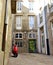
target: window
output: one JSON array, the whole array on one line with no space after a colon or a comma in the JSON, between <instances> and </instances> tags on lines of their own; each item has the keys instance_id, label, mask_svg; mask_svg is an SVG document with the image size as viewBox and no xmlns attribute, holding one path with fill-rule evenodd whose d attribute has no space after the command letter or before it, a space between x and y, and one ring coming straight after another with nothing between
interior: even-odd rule
<instances>
[{"instance_id":1,"label":"window","mask_svg":"<svg viewBox=\"0 0 53 65\"><path fill-rule=\"evenodd\" d=\"M53 0L51 0L51 4L53 4Z\"/></svg>"},{"instance_id":2,"label":"window","mask_svg":"<svg viewBox=\"0 0 53 65\"><path fill-rule=\"evenodd\" d=\"M22 47L22 42L20 42L20 47Z\"/></svg>"},{"instance_id":3,"label":"window","mask_svg":"<svg viewBox=\"0 0 53 65\"><path fill-rule=\"evenodd\" d=\"M43 21L43 14L41 12L40 17L40 25Z\"/></svg>"},{"instance_id":4,"label":"window","mask_svg":"<svg viewBox=\"0 0 53 65\"><path fill-rule=\"evenodd\" d=\"M53 37L53 22L51 22L51 25L52 35Z\"/></svg>"},{"instance_id":5,"label":"window","mask_svg":"<svg viewBox=\"0 0 53 65\"><path fill-rule=\"evenodd\" d=\"M34 24L34 16L29 16L29 29L34 29L35 25Z\"/></svg>"},{"instance_id":6,"label":"window","mask_svg":"<svg viewBox=\"0 0 53 65\"><path fill-rule=\"evenodd\" d=\"M32 34L30 32L29 37L30 38L32 38Z\"/></svg>"},{"instance_id":7,"label":"window","mask_svg":"<svg viewBox=\"0 0 53 65\"><path fill-rule=\"evenodd\" d=\"M35 33L33 33L33 38L35 38Z\"/></svg>"},{"instance_id":8,"label":"window","mask_svg":"<svg viewBox=\"0 0 53 65\"><path fill-rule=\"evenodd\" d=\"M16 34L15 37L18 38L18 34Z\"/></svg>"},{"instance_id":9,"label":"window","mask_svg":"<svg viewBox=\"0 0 53 65\"><path fill-rule=\"evenodd\" d=\"M42 46L44 49L45 45L44 33L42 33L42 38L41 36L42 40Z\"/></svg>"},{"instance_id":10,"label":"window","mask_svg":"<svg viewBox=\"0 0 53 65\"><path fill-rule=\"evenodd\" d=\"M17 16L16 19L16 29L21 29L22 27L22 17L21 16Z\"/></svg>"},{"instance_id":11,"label":"window","mask_svg":"<svg viewBox=\"0 0 53 65\"><path fill-rule=\"evenodd\" d=\"M33 2L29 2L29 11L31 11L32 13L33 9Z\"/></svg>"},{"instance_id":12,"label":"window","mask_svg":"<svg viewBox=\"0 0 53 65\"><path fill-rule=\"evenodd\" d=\"M29 32L28 38L35 38L35 32Z\"/></svg>"},{"instance_id":13,"label":"window","mask_svg":"<svg viewBox=\"0 0 53 65\"><path fill-rule=\"evenodd\" d=\"M15 36L15 38L22 38L22 33L16 33Z\"/></svg>"},{"instance_id":14,"label":"window","mask_svg":"<svg viewBox=\"0 0 53 65\"><path fill-rule=\"evenodd\" d=\"M22 38L22 34L20 32L19 37L20 38Z\"/></svg>"},{"instance_id":15,"label":"window","mask_svg":"<svg viewBox=\"0 0 53 65\"><path fill-rule=\"evenodd\" d=\"M15 43L18 47L22 47L23 45L22 44L22 40L18 40L20 41L16 41Z\"/></svg>"},{"instance_id":16,"label":"window","mask_svg":"<svg viewBox=\"0 0 53 65\"><path fill-rule=\"evenodd\" d=\"M16 12L21 12L22 8L22 2L18 2L17 0L16 5Z\"/></svg>"},{"instance_id":17,"label":"window","mask_svg":"<svg viewBox=\"0 0 53 65\"><path fill-rule=\"evenodd\" d=\"M42 16L40 16L40 23L42 23Z\"/></svg>"}]
</instances>

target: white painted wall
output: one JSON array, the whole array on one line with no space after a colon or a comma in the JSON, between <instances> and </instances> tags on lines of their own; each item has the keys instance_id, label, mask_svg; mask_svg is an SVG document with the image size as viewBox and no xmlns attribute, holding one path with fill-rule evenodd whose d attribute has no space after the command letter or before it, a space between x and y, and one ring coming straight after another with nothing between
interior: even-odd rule
<instances>
[{"instance_id":1,"label":"white painted wall","mask_svg":"<svg viewBox=\"0 0 53 65\"><path fill-rule=\"evenodd\" d=\"M43 21L40 25L40 18L38 14L37 19L38 31L38 52L41 52L41 48L40 43L41 45L40 41L41 37L40 39L40 29L43 25L44 28L44 32L45 38L45 52L47 55L47 51L46 40L46 36L47 38L46 33L46 28L45 23L46 25L45 20L45 14L43 9Z\"/></svg>"},{"instance_id":2,"label":"white painted wall","mask_svg":"<svg viewBox=\"0 0 53 65\"><path fill-rule=\"evenodd\" d=\"M39 26L40 22L39 24L40 19L39 18L39 14L37 17L37 23L38 27L37 25L38 29L38 34L37 32L38 36L38 52L41 53L40 42L40 31Z\"/></svg>"},{"instance_id":3,"label":"white painted wall","mask_svg":"<svg viewBox=\"0 0 53 65\"><path fill-rule=\"evenodd\" d=\"M46 25L45 21L46 23L45 18L45 12L43 12L43 16L44 22L43 20L44 24L44 28L45 40L45 50L47 55L47 51L46 40L46 36L47 38L46 33Z\"/></svg>"}]
</instances>

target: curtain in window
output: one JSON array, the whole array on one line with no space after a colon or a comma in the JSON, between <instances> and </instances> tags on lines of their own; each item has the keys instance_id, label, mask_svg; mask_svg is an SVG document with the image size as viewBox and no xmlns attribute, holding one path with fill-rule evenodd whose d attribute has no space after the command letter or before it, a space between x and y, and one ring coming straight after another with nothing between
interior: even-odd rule
<instances>
[{"instance_id":1,"label":"curtain in window","mask_svg":"<svg viewBox=\"0 0 53 65\"><path fill-rule=\"evenodd\" d=\"M32 29L34 28L34 16L29 16L29 28Z\"/></svg>"},{"instance_id":2,"label":"curtain in window","mask_svg":"<svg viewBox=\"0 0 53 65\"><path fill-rule=\"evenodd\" d=\"M17 0L16 5L16 12L19 11L23 10L22 9L22 5L21 2L18 2Z\"/></svg>"},{"instance_id":3,"label":"curtain in window","mask_svg":"<svg viewBox=\"0 0 53 65\"><path fill-rule=\"evenodd\" d=\"M22 25L22 23L21 16L17 16L16 19L16 29L21 29Z\"/></svg>"}]
</instances>

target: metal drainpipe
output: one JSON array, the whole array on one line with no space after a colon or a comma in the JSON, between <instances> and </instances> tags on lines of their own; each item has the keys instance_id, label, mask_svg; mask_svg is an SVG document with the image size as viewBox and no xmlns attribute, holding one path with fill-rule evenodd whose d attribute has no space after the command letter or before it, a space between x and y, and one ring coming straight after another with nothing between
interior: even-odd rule
<instances>
[{"instance_id":1,"label":"metal drainpipe","mask_svg":"<svg viewBox=\"0 0 53 65\"><path fill-rule=\"evenodd\" d=\"M46 35L46 39L47 51L47 55L50 55L50 51L49 44L48 32L47 24L47 20L46 13L47 15L46 11L47 13L47 7L46 5L44 9L45 19L45 23Z\"/></svg>"},{"instance_id":2,"label":"metal drainpipe","mask_svg":"<svg viewBox=\"0 0 53 65\"><path fill-rule=\"evenodd\" d=\"M5 24L6 18L7 6L7 0L6 0L5 7L5 11L4 22L4 26L5 28L5 25L7 30L7 24ZM5 41L4 44L4 52L3 61L3 65L4 65L5 61ZM6 39L6 30L5 31L5 37L2 38ZM4 31L3 32L4 34Z\"/></svg>"}]
</instances>

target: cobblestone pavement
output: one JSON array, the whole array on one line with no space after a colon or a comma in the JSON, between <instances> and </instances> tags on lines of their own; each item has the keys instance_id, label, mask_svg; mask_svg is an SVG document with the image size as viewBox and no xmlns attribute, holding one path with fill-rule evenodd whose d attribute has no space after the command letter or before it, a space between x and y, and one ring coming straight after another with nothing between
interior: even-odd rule
<instances>
[{"instance_id":1,"label":"cobblestone pavement","mask_svg":"<svg viewBox=\"0 0 53 65\"><path fill-rule=\"evenodd\" d=\"M49 56L40 54L26 53L22 53L24 54L18 54L18 57L14 58L16 57L11 57L10 56L9 61L8 65L53 65L53 56Z\"/></svg>"}]
</instances>

